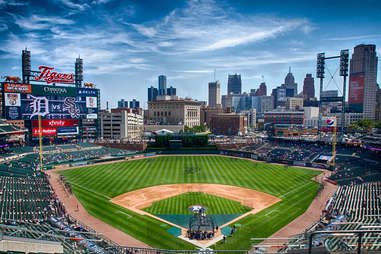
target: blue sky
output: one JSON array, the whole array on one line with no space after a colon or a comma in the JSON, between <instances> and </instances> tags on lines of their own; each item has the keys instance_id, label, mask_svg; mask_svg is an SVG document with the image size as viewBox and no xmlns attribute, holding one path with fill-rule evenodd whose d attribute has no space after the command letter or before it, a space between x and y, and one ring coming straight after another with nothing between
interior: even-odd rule
<instances>
[{"instance_id":1,"label":"blue sky","mask_svg":"<svg viewBox=\"0 0 381 254\"><path fill-rule=\"evenodd\" d=\"M376 0L348 1L249 1L206 1L140 0L132 1L98 0L87 1L63 0L41 1L0 0L0 76L10 75L21 76L21 50L26 47L32 51L32 69L36 69L40 65L54 66L58 72L74 73L74 59L80 55L84 60L84 81L93 82L101 91L102 106L108 101L112 107L116 106L118 100L122 98L129 100L136 97L146 108L147 88L152 85L157 87L157 77L162 74L167 76L168 84L177 88L177 94L183 97L190 97L200 100L207 100L207 83L213 80L213 73L216 69L216 79L221 81L221 94L226 94L227 75L237 73L241 74L244 92L257 87L262 80L266 81L269 93L271 89L281 84L290 65L300 92L306 72L315 75L316 54L324 51L328 55L338 55L341 49L352 49L356 45L362 43L376 44L379 57L381 52L381 2ZM335 78L331 80L327 77L325 89L333 89L341 82L335 73L338 66L338 62L330 62L327 67ZM381 83L379 70L378 83ZM317 79L314 85L317 91Z\"/></svg>"}]
</instances>

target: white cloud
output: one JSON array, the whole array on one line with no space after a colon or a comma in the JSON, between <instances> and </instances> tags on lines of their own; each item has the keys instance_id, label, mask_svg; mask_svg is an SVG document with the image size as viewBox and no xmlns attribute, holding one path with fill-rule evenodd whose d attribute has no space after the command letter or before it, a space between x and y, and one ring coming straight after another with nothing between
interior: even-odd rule
<instances>
[{"instance_id":1,"label":"white cloud","mask_svg":"<svg viewBox=\"0 0 381 254\"><path fill-rule=\"evenodd\" d=\"M212 70L182 70L184 71L180 71L178 72L191 73L211 73L214 71Z\"/></svg>"},{"instance_id":2,"label":"white cloud","mask_svg":"<svg viewBox=\"0 0 381 254\"><path fill-rule=\"evenodd\" d=\"M81 3L83 4L77 3L73 2L75 1L67 0L61 0L62 3L68 7L74 10L83 11L88 8L91 7L86 3Z\"/></svg>"},{"instance_id":3,"label":"white cloud","mask_svg":"<svg viewBox=\"0 0 381 254\"><path fill-rule=\"evenodd\" d=\"M214 1L196 1L188 1L186 8L180 9L175 9L159 21L152 21L142 24L137 24L123 23L134 27L138 33L151 39L146 42L145 49L154 51L158 53L170 55L206 51L213 51L221 49L236 47L241 45L253 43L277 37L298 28L306 32L312 31L312 25L305 19L282 19L277 17L253 16L246 16L238 15L234 10L218 6Z\"/></svg>"},{"instance_id":4,"label":"white cloud","mask_svg":"<svg viewBox=\"0 0 381 254\"><path fill-rule=\"evenodd\" d=\"M151 27L147 27L142 25L136 24L132 24L133 27L140 33L145 36L149 37L153 37L157 32L155 28Z\"/></svg>"},{"instance_id":5,"label":"white cloud","mask_svg":"<svg viewBox=\"0 0 381 254\"><path fill-rule=\"evenodd\" d=\"M381 36L381 34L369 34L367 35L363 35L349 36L339 37L329 38L328 40L338 41L353 40L371 39L376 38L380 38Z\"/></svg>"},{"instance_id":6,"label":"white cloud","mask_svg":"<svg viewBox=\"0 0 381 254\"><path fill-rule=\"evenodd\" d=\"M25 17L16 15L12 15L14 19L16 24L20 27L26 30L42 30L51 28L52 26L61 25L70 25L75 23L71 20L53 16L46 16L32 15L29 17Z\"/></svg>"}]
</instances>

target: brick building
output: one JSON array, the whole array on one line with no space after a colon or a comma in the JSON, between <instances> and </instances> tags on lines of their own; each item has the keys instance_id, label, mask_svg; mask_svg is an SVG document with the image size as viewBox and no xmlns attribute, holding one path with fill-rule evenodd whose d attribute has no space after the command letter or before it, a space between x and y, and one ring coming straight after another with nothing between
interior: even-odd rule
<instances>
[{"instance_id":1,"label":"brick building","mask_svg":"<svg viewBox=\"0 0 381 254\"><path fill-rule=\"evenodd\" d=\"M247 132L247 117L243 115L239 115L231 113L221 113L212 116L210 124L210 128L213 133L217 135L229 135L227 136L233 135L246 134Z\"/></svg>"}]
</instances>

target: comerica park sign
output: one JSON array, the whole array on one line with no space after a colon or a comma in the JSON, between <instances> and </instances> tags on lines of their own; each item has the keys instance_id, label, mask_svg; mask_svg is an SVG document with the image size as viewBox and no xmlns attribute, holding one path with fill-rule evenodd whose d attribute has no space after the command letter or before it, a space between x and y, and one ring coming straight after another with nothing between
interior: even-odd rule
<instances>
[{"instance_id":1,"label":"comerica park sign","mask_svg":"<svg viewBox=\"0 0 381 254\"><path fill-rule=\"evenodd\" d=\"M39 70L42 71L36 76L34 78L35 81L44 81L48 84L53 83L74 83L74 78L73 74L68 74L60 73L52 71L53 69L54 71L54 67L43 66L39 66Z\"/></svg>"}]
</instances>

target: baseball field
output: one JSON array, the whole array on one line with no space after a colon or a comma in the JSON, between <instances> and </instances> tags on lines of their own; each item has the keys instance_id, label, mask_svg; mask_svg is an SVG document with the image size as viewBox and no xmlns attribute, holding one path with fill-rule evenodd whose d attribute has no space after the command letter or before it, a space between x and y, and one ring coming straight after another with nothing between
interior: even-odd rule
<instances>
[{"instance_id":1,"label":"baseball field","mask_svg":"<svg viewBox=\"0 0 381 254\"><path fill-rule=\"evenodd\" d=\"M321 173L319 171L251 161L247 160L218 156L163 156L116 163L91 166L60 171L72 185L73 192L90 214L122 231L123 231L155 248L172 249L195 249L193 245L178 238L167 232L172 226L148 216L130 210L109 201L112 199L130 192L153 186L196 183L234 186L254 190L268 194L280 201L256 213L247 215L233 224L238 226L236 232L224 243L220 242L211 248L220 249L249 249L251 245L250 238L268 237L304 213L316 195L320 184L311 179ZM190 213L185 209L190 205L202 205L207 206L209 211L216 214L242 214L256 208L255 204L251 207L246 206L234 200L204 193L190 191L157 201L141 209L154 215L167 214L177 215Z\"/></svg>"}]
</instances>

